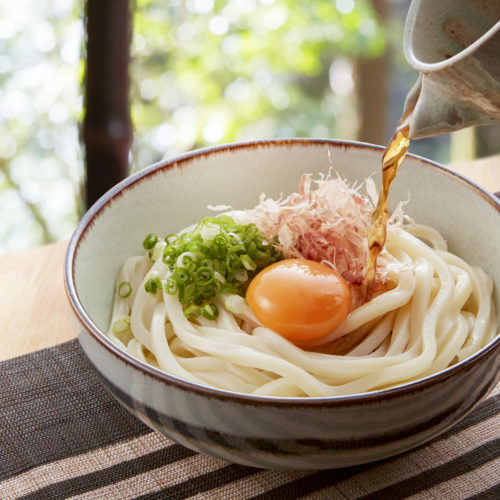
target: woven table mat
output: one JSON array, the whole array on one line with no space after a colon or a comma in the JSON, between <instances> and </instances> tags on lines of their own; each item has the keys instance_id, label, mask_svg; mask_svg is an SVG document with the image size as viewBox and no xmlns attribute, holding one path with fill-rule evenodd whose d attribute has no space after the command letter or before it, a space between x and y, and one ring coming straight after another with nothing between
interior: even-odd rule
<instances>
[{"instance_id":1,"label":"woven table mat","mask_svg":"<svg viewBox=\"0 0 500 500\"><path fill-rule=\"evenodd\" d=\"M423 499L500 499L500 384L464 419L452 429L430 443L405 454L371 464L341 469L316 472L294 472L262 470L234 464L192 451L151 430L130 414L109 395L95 375L78 342L74 340L58 346L9 360L0 363L0 499L60 499L64 498L155 499L298 499Z\"/></svg>"}]
</instances>

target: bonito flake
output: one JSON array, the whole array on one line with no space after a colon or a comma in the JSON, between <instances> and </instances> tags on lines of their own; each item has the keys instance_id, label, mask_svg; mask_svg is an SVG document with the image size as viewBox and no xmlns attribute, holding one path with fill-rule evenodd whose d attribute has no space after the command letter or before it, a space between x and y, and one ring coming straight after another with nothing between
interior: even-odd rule
<instances>
[{"instance_id":1,"label":"bonito flake","mask_svg":"<svg viewBox=\"0 0 500 500\"><path fill-rule=\"evenodd\" d=\"M358 286L363 283L368 259L368 234L372 214L376 200L376 190L372 178L365 180L365 186L369 196L361 195L359 187L351 187L339 176L313 180L310 174L302 174L297 193L274 200L262 194L257 207L237 213L238 223L255 223L261 232L270 240L277 237L278 241L277 246L285 258L303 258L325 263L336 269L351 286ZM383 252L380 256L377 268L379 282L385 282L387 274L387 263ZM400 225L402 218L401 206L397 207L388 225ZM317 185L314 190L311 186L313 182Z\"/></svg>"}]
</instances>

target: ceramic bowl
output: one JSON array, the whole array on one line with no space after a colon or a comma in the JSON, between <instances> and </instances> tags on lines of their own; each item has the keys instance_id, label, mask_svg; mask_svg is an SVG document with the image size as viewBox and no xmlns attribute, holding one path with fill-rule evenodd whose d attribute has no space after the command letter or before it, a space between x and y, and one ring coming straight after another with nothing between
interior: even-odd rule
<instances>
[{"instance_id":1,"label":"ceramic bowl","mask_svg":"<svg viewBox=\"0 0 500 500\"><path fill-rule=\"evenodd\" d=\"M70 242L65 265L65 281L69 300L78 321L80 343L98 375L110 391L124 406L145 423L186 447L250 466L281 469L320 469L344 467L370 462L404 452L434 438L464 417L497 382L500 363L500 338L496 339L470 358L433 376L395 388L358 395L339 397L293 399L248 396L205 387L184 381L145 364L123 351L105 336L112 306L115 277L125 258L142 253L142 240L147 233L168 234L179 230L205 217L208 204L230 204L236 209L254 207L261 192L274 197L296 191L301 173L327 173L330 160L346 179L359 181L372 174L379 186L382 149L372 145L327 140L293 139L234 144L195 151L142 170L111 189L83 217ZM413 156L407 156L393 185L390 205L411 195L405 211L421 223L432 225L446 237L451 250L473 264L483 266L497 285L493 299L499 312L500 258L500 205L493 197L462 177L435 163Z\"/></svg>"}]
</instances>

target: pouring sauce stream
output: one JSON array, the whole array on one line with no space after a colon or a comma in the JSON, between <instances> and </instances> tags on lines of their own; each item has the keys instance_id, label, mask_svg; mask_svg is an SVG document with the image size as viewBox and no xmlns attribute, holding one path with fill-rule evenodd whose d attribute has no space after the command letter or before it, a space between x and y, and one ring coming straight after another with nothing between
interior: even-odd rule
<instances>
[{"instance_id":1,"label":"pouring sauce stream","mask_svg":"<svg viewBox=\"0 0 500 500\"><path fill-rule=\"evenodd\" d=\"M406 155L410 145L409 130L409 120L414 108L415 103L412 99L412 102L406 104L406 107L397 127L383 154L382 163L382 188L379 195L377 205L372 215L368 236L368 245L369 251L367 267L365 277L365 287L364 298L365 302L371 300L375 286L376 276L376 267L377 259L385 244L388 215L387 205L390 186L397 173L398 170Z\"/></svg>"}]
</instances>

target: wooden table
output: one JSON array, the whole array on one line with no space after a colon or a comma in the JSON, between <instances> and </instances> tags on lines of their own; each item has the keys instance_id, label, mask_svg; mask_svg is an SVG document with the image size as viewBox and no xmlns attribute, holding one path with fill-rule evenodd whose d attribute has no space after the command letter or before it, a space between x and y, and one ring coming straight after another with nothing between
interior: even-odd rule
<instances>
[{"instance_id":1,"label":"wooden table","mask_svg":"<svg viewBox=\"0 0 500 500\"><path fill-rule=\"evenodd\" d=\"M0 361L61 343L76 337L76 324L66 296L63 277L63 269L67 240L55 244L0 256Z\"/></svg>"},{"instance_id":2,"label":"wooden table","mask_svg":"<svg viewBox=\"0 0 500 500\"><path fill-rule=\"evenodd\" d=\"M57 344L75 338L77 331L66 296L63 279L63 268L67 242L63 241L58 243L29 250L0 256L0 361ZM450 165L455 169L492 192L500 191L500 155L471 162L464 162Z\"/></svg>"}]
</instances>

